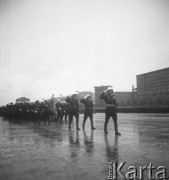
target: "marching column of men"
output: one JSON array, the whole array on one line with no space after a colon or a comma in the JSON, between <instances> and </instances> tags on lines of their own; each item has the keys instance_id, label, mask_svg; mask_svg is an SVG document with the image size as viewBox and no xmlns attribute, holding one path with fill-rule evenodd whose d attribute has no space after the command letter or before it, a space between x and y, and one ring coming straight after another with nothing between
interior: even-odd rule
<instances>
[{"instance_id":1,"label":"marching column of men","mask_svg":"<svg viewBox=\"0 0 169 180\"><path fill-rule=\"evenodd\" d=\"M67 116L68 116L69 122L69 129L71 129L71 126L73 121L73 117L75 117L76 121L76 130L78 131L80 130L79 125L79 105L77 97L77 93L67 97L64 103L60 102L62 101L57 100L57 103L53 101L54 96L53 94L52 98L48 101L41 102L37 101L33 103L20 103L12 104L12 103L5 106L0 107L0 115L2 119L17 120L40 120L51 119L51 115L52 116L54 120L60 120L61 123L65 116L65 121L67 120ZM108 134L107 128L110 117L112 117L114 124L115 135L121 135L118 130L117 115L117 105L115 97L114 99L113 89L110 87L100 94L100 99L105 100L106 106L105 112L104 133ZM81 99L80 98L80 102L84 104L85 108L84 113L84 117L82 125L83 131L85 128L85 124L88 117L89 117L91 125L91 130L97 129L94 127L93 118L93 102L90 95L88 95Z\"/></svg>"}]
</instances>

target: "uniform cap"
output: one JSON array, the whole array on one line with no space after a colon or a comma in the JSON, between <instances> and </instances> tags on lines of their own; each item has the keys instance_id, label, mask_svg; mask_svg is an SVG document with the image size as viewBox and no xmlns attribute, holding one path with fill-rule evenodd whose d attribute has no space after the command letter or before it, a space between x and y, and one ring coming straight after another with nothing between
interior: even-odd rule
<instances>
[{"instance_id":1,"label":"uniform cap","mask_svg":"<svg viewBox=\"0 0 169 180\"><path fill-rule=\"evenodd\" d=\"M108 87L106 90L106 92L110 90L114 91L113 90L113 88L112 87Z\"/></svg>"},{"instance_id":2,"label":"uniform cap","mask_svg":"<svg viewBox=\"0 0 169 180\"><path fill-rule=\"evenodd\" d=\"M91 97L91 95L87 94L89 95L87 95L83 98L88 99L86 98Z\"/></svg>"},{"instance_id":3,"label":"uniform cap","mask_svg":"<svg viewBox=\"0 0 169 180\"><path fill-rule=\"evenodd\" d=\"M74 93L73 94L72 92L71 97L76 95L76 96L80 93L76 92Z\"/></svg>"}]
</instances>

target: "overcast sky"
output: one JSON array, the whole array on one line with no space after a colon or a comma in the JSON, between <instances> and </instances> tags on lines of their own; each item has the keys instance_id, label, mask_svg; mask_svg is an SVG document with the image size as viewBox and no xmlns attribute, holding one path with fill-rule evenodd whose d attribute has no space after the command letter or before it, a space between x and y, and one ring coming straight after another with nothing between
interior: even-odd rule
<instances>
[{"instance_id":1,"label":"overcast sky","mask_svg":"<svg viewBox=\"0 0 169 180\"><path fill-rule=\"evenodd\" d=\"M94 86L107 85L112 85L115 91L131 91L132 84L136 86L136 75L147 72L167 67L169 67L169 1L157 0L150 1L146 0L132 0L128 1L114 0L0 0L0 106L10 102L14 102L16 98L23 96L30 98L32 101L44 98L49 98L54 93L56 97L60 94L66 95L76 91L81 91L85 90L94 91Z\"/></svg>"}]
</instances>

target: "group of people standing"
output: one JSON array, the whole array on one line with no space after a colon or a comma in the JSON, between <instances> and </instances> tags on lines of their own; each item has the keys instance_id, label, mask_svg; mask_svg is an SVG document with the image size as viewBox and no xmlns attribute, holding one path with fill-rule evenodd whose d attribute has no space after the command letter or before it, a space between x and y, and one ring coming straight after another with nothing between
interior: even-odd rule
<instances>
[{"instance_id":1,"label":"group of people standing","mask_svg":"<svg viewBox=\"0 0 169 180\"><path fill-rule=\"evenodd\" d=\"M107 128L110 117L112 117L114 124L115 135L121 135L118 130L117 115L117 105L116 100L114 97L113 89L110 86L109 88L102 92L100 96L100 99L104 100L106 104L105 114L104 133L107 134L108 134ZM74 116L76 119L76 130L80 130L79 125L79 107L78 103L77 96L78 95L74 94L70 97L67 97L66 100L67 104L68 102L70 106L69 113L69 128L71 128L71 126ZM89 117L91 124L91 130L97 129L94 127L93 118L93 103L90 95L88 95L86 96L79 101L84 104L85 107L84 116L82 127L84 130L85 128L85 124L88 117Z\"/></svg>"}]
</instances>

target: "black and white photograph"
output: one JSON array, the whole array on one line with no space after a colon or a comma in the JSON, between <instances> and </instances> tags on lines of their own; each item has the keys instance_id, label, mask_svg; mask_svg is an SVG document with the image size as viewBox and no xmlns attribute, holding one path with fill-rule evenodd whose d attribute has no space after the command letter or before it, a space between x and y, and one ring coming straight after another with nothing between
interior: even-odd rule
<instances>
[{"instance_id":1,"label":"black and white photograph","mask_svg":"<svg viewBox=\"0 0 169 180\"><path fill-rule=\"evenodd\" d=\"M0 0L0 180L139 180L169 180L169 0Z\"/></svg>"}]
</instances>

